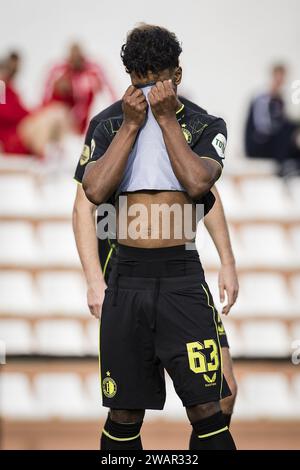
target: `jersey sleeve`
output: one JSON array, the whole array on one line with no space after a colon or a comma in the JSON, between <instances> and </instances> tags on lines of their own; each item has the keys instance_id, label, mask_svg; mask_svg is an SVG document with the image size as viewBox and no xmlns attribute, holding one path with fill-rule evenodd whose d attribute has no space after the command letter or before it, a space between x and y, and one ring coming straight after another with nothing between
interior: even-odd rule
<instances>
[{"instance_id":1,"label":"jersey sleeve","mask_svg":"<svg viewBox=\"0 0 300 470\"><path fill-rule=\"evenodd\" d=\"M111 142L106 126L106 122L102 120L97 126L94 131L92 139L91 150L91 155L90 162L96 161L105 153L109 146Z\"/></svg>"},{"instance_id":2,"label":"jersey sleeve","mask_svg":"<svg viewBox=\"0 0 300 470\"><path fill-rule=\"evenodd\" d=\"M225 151L227 140L227 130L226 125L223 119L217 118L206 126L201 136L195 145L192 150L201 158L205 158L215 160L223 169L223 163L225 156Z\"/></svg>"},{"instance_id":3,"label":"jersey sleeve","mask_svg":"<svg viewBox=\"0 0 300 470\"><path fill-rule=\"evenodd\" d=\"M74 178L78 183L82 183L82 181L85 169L90 160L92 152L92 146L93 146L92 142L93 134L98 124L98 122L94 119L93 118L90 122L86 135L84 144L82 152L75 171Z\"/></svg>"}]
</instances>

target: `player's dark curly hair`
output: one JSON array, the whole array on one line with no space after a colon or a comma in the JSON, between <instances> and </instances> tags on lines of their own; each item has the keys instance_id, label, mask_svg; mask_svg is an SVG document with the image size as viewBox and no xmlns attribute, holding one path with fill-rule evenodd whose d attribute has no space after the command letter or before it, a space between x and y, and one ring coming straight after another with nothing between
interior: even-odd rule
<instances>
[{"instance_id":1,"label":"player's dark curly hair","mask_svg":"<svg viewBox=\"0 0 300 470\"><path fill-rule=\"evenodd\" d=\"M140 77L144 77L150 71L156 74L166 69L173 69L179 65L179 56L183 50L175 34L162 27L143 23L128 33L126 43L121 46L121 57L127 73L135 72Z\"/></svg>"}]
</instances>

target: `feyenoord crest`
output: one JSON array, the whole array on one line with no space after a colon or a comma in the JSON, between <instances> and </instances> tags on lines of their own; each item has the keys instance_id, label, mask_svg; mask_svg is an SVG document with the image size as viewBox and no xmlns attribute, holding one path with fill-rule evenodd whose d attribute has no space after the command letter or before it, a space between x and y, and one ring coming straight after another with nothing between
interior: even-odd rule
<instances>
[{"instance_id":1,"label":"feyenoord crest","mask_svg":"<svg viewBox=\"0 0 300 470\"><path fill-rule=\"evenodd\" d=\"M192 140L192 135L190 131L185 127L182 126L182 131L185 138L188 144L190 144Z\"/></svg>"},{"instance_id":2,"label":"feyenoord crest","mask_svg":"<svg viewBox=\"0 0 300 470\"><path fill-rule=\"evenodd\" d=\"M110 377L110 373L108 370L106 373L107 377L103 380L102 384L102 388L104 395L108 398L113 398L116 394L117 390L117 386L115 380Z\"/></svg>"}]
</instances>

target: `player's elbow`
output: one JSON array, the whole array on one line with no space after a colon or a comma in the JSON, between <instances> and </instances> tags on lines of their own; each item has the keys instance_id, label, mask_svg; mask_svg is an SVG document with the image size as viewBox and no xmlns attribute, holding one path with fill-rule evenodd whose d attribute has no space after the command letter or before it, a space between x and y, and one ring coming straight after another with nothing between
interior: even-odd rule
<instances>
[{"instance_id":1,"label":"player's elbow","mask_svg":"<svg viewBox=\"0 0 300 470\"><path fill-rule=\"evenodd\" d=\"M212 177L207 177L205 178L204 178L192 181L187 189L187 191L191 199L195 200L199 199L205 195L211 188L214 184L216 180Z\"/></svg>"},{"instance_id":2,"label":"player's elbow","mask_svg":"<svg viewBox=\"0 0 300 470\"><path fill-rule=\"evenodd\" d=\"M95 184L90 183L88 180L83 180L83 189L88 200L95 205L99 205L103 200L101 193Z\"/></svg>"},{"instance_id":3,"label":"player's elbow","mask_svg":"<svg viewBox=\"0 0 300 470\"><path fill-rule=\"evenodd\" d=\"M221 172L221 168L214 166L215 167L209 166L204 170L206 171L201 170L200 174L196 172L192 174L190 179L189 186L187 189L189 196L193 199L199 199L207 193L213 186L217 180L220 176Z\"/></svg>"}]
</instances>

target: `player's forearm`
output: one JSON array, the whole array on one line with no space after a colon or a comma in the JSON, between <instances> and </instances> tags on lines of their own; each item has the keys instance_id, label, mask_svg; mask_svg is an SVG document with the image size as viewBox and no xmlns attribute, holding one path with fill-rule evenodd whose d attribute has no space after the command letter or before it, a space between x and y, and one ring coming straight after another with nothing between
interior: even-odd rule
<instances>
[{"instance_id":1,"label":"player's forearm","mask_svg":"<svg viewBox=\"0 0 300 470\"><path fill-rule=\"evenodd\" d=\"M206 227L216 247L222 264L234 264L235 262L234 254L232 249L229 232L221 199L217 190L214 185L211 189L215 197L215 202L213 207L207 215L205 216L204 221Z\"/></svg>"},{"instance_id":2,"label":"player's forearm","mask_svg":"<svg viewBox=\"0 0 300 470\"><path fill-rule=\"evenodd\" d=\"M101 282L104 280L100 264L98 252L98 242L96 234L95 219L95 209L97 208L87 210L86 207L81 207L75 204L73 211L73 227L77 248L84 273L88 285Z\"/></svg>"},{"instance_id":3,"label":"player's forearm","mask_svg":"<svg viewBox=\"0 0 300 470\"><path fill-rule=\"evenodd\" d=\"M128 125L123 122L118 132L104 155L95 162L89 164L85 172L83 180L83 188L88 199L94 204L99 205L99 204L107 201L117 188L119 186L125 170L129 154L135 141L138 130L136 127Z\"/></svg>"},{"instance_id":4,"label":"player's forearm","mask_svg":"<svg viewBox=\"0 0 300 470\"><path fill-rule=\"evenodd\" d=\"M220 170L215 170L205 159L201 159L196 155L194 153L187 144L177 119L175 118L168 120L163 123L160 123L165 143L172 166L174 172L177 178L193 200L199 198L208 192L220 174Z\"/></svg>"}]
</instances>

